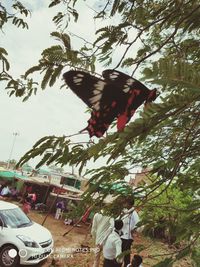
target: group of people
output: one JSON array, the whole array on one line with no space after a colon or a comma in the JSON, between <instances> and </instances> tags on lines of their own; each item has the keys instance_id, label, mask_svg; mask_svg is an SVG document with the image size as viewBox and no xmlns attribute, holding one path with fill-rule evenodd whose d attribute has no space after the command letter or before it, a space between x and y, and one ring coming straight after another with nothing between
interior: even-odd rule
<instances>
[{"instance_id":1,"label":"group of people","mask_svg":"<svg viewBox=\"0 0 200 267\"><path fill-rule=\"evenodd\" d=\"M10 187L9 184L3 184L5 185L0 185L0 195L2 198L7 197L12 197L13 199L17 199L17 198L19 194L19 192L16 187Z\"/></svg>"},{"instance_id":2,"label":"group of people","mask_svg":"<svg viewBox=\"0 0 200 267\"><path fill-rule=\"evenodd\" d=\"M94 262L93 267L98 267L100 263L101 250L103 252L104 260L103 267L121 267L123 264L123 267L142 267L142 256L135 254L131 261L131 246L133 242L134 234L136 230L136 226L139 221L139 217L138 214L134 208L134 201L131 199L126 199L124 203L125 205L122 214L116 219L111 218L100 213L95 213L93 220L91 233L93 238L95 239L95 243L97 247L97 250L95 254L95 258Z\"/></svg>"},{"instance_id":3,"label":"group of people","mask_svg":"<svg viewBox=\"0 0 200 267\"><path fill-rule=\"evenodd\" d=\"M0 185L0 198L11 198L14 200L19 200L23 205L22 209L26 214L29 213L30 209L33 208L34 208L35 204L36 204L37 196L36 192L32 190L32 187L27 187L26 190L25 194L22 196L19 191L16 187L12 187L8 184L10 183L7 183L3 185Z\"/></svg>"}]
</instances>

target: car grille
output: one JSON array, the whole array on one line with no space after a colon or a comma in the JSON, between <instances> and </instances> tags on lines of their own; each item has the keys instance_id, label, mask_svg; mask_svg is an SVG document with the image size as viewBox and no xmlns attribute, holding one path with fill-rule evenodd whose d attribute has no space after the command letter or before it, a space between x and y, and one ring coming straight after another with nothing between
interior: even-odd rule
<instances>
[{"instance_id":1,"label":"car grille","mask_svg":"<svg viewBox=\"0 0 200 267\"><path fill-rule=\"evenodd\" d=\"M45 248L52 244L52 239L50 239L44 242L39 243L42 248Z\"/></svg>"}]
</instances>

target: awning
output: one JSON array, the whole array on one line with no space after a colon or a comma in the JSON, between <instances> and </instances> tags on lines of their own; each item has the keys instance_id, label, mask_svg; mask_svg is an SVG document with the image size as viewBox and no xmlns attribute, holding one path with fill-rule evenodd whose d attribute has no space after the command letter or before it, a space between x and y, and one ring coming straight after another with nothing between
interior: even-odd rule
<instances>
[{"instance_id":1,"label":"awning","mask_svg":"<svg viewBox=\"0 0 200 267\"><path fill-rule=\"evenodd\" d=\"M20 179L25 180L27 179L27 177L19 174L19 173L12 171L0 171L0 178L5 178L6 180L10 180L10 181L16 178L16 179Z\"/></svg>"}]
</instances>

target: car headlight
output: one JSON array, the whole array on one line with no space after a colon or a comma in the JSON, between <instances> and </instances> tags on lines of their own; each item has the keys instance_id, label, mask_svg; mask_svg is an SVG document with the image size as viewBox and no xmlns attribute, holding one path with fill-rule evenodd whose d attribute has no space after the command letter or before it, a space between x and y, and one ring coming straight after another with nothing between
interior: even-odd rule
<instances>
[{"instance_id":1,"label":"car headlight","mask_svg":"<svg viewBox=\"0 0 200 267\"><path fill-rule=\"evenodd\" d=\"M25 245L26 247L39 248L39 246L35 241L30 238L26 236L21 235L17 235L17 238L21 240Z\"/></svg>"}]
</instances>

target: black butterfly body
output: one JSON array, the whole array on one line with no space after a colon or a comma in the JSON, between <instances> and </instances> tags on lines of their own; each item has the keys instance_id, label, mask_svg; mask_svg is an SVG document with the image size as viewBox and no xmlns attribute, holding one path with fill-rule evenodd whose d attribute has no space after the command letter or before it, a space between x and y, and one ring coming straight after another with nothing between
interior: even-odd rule
<instances>
[{"instance_id":1,"label":"black butterfly body","mask_svg":"<svg viewBox=\"0 0 200 267\"><path fill-rule=\"evenodd\" d=\"M133 115L135 111L144 101L149 102L153 101L156 97L156 90L150 90L140 82L121 72L113 70L107 70L103 71L102 75L104 79L101 79L82 71L76 71L72 70L67 72L63 75L66 83L76 95L82 99L92 110L91 117L88 121L88 126L85 128L88 130L90 137L94 136L101 137L116 117L118 121L117 124L118 130L122 130Z\"/></svg>"}]
</instances>

